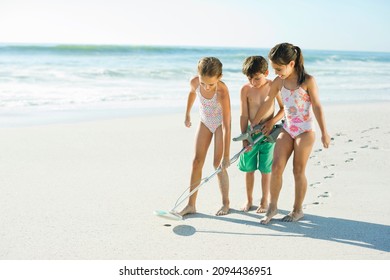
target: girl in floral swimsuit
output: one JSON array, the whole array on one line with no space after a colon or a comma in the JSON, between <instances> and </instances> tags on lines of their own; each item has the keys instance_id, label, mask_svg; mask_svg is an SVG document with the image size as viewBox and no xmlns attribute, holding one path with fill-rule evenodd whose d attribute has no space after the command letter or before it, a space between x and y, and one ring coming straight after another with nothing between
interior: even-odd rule
<instances>
[{"instance_id":1,"label":"girl in floral swimsuit","mask_svg":"<svg viewBox=\"0 0 390 280\"><path fill-rule=\"evenodd\" d=\"M262 119L276 96L280 93L284 104L285 116L284 130L279 135L274 148L274 159L272 167L270 193L270 201L269 208L265 216L260 222L266 225L277 213L277 205L278 199L282 186L282 176L288 160L293 152L293 169L295 184L295 199L292 211L281 220L286 222L297 221L304 216L302 208L307 188L307 182L305 170L315 139L313 116L313 111L322 135L321 139L324 147L328 149L330 142L330 138L327 131L322 107L320 103L316 82L314 77L306 73L304 67L304 59L300 48L288 43L281 43L272 48L268 56L272 67L275 71L276 77L273 82L269 94L264 103L260 108L253 122L255 124L259 123ZM262 133L270 133L264 129Z\"/></svg>"},{"instance_id":2,"label":"girl in floral swimsuit","mask_svg":"<svg viewBox=\"0 0 390 280\"><path fill-rule=\"evenodd\" d=\"M216 213L216 215L224 215L229 213L229 179L226 169L230 164L230 156L231 126L230 128L231 119L230 98L227 86L221 81L222 75L222 64L216 57L204 57L198 63L198 75L191 79L190 84L190 91L188 96L187 107L185 117L185 126L190 128L191 124L190 112L197 95L200 101L199 107L200 115L200 123L196 137L195 154L192 164L192 169L190 183L190 192L197 187L202 177L202 170L208 149L213 138L214 138L214 168L222 167L222 171L218 175L218 180L220 189L222 196L222 206ZM197 191L189 199L187 206L179 213L182 216L196 212L196 203Z\"/></svg>"},{"instance_id":3,"label":"girl in floral swimsuit","mask_svg":"<svg viewBox=\"0 0 390 280\"><path fill-rule=\"evenodd\" d=\"M285 110L285 121L283 127L286 132L294 139L304 132L314 131L314 125L312 113L312 104L310 99L310 95L300 86L294 90L287 89L284 85L284 80L282 80L283 85L280 91Z\"/></svg>"}]
</instances>

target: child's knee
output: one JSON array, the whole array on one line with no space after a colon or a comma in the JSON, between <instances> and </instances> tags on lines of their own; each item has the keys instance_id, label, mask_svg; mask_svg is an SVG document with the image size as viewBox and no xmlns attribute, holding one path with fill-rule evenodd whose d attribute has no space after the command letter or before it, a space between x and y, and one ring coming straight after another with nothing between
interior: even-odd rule
<instances>
[{"instance_id":1,"label":"child's knee","mask_svg":"<svg viewBox=\"0 0 390 280\"><path fill-rule=\"evenodd\" d=\"M194 158L192 164L193 169L201 169L203 166L204 162L205 161L198 158Z\"/></svg>"},{"instance_id":2,"label":"child's knee","mask_svg":"<svg viewBox=\"0 0 390 280\"><path fill-rule=\"evenodd\" d=\"M305 171L305 167L302 165L295 165L293 168L293 172L294 176L300 176L304 175Z\"/></svg>"}]
</instances>

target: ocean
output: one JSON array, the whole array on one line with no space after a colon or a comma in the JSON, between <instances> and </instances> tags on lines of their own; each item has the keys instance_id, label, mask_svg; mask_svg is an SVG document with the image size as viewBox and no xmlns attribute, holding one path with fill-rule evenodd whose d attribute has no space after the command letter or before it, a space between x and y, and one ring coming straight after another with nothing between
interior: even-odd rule
<instances>
[{"instance_id":1,"label":"ocean","mask_svg":"<svg viewBox=\"0 0 390 280\"><path fill-rule=\"evenodd\" d=\"M242 63L246 56L259 55L267 57L269 49L259 48L195 47L83 45L20 45L0 44L0 125L5 126L34 121L38 123L68 119L89 119L171 112L184 112L186 104L190 78L195 75L198 60L204 56L214 56L219 58L223 64L223 79L230 91L232 107L239 107L239 88L248 81L241 71ZM325 104L334 103L381 102L390 100L390 53L313 50L303 50L306 71L317 79L321 101ZM269 79L276 77L271 68Z\"/></svg>"}]
</instances>

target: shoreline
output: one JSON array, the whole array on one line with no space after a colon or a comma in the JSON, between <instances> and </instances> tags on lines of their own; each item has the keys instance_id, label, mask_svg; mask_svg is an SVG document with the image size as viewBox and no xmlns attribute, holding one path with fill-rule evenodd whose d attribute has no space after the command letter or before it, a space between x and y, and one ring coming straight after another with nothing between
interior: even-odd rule
<instances>
[{"instance_id":1,"label":"shoreline","mask_svg":"<svg viewBox=\"0 0 390 280\"><path fill-rule=\"evenodd\" d=\"M118 108L103 108L64 110L46 110L19 112L12 111L0 112L0 128L14 128L41 126L51 125L72 124L88 122L87 123L137 117L160 116L184 114L185 109L185 105L181 106L169 107ZM364 106L366 105L371 106L386 104L390 104L390 101L377 100L363 101L356 101L350 102L342 101L322 102L324 109L335 107ZM239 104L232 104L232 111L239 111ZM193 116L197 114L197 104L194 104L192 111Z\"/></svg>"}]
</instances>

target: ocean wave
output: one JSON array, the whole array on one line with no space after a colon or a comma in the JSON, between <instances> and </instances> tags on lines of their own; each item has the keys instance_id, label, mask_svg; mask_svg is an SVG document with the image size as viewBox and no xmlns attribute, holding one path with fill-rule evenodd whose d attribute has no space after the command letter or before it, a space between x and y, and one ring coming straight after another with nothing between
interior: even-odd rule
<instances>
[{"instance_id":1,"label":"ocean wave","mask_svg":"<svg viewBox=\"0 0 390 280\"><path fill-rule=\"evenodd\" d=\"M25 108L52 108L136 106L141 103L152 106L163 104L172 105L186 100L189 86L188 81L196 73L197 62L203 56L218 56L223 64L223 79L229 88L232 103L239 106L239 91L243 83L247 82L246 77L241 73L242 63L246 56L253 55L267 56L268 49L240 48L177 47L140 46L75 45L4 45L0 46L0 107L21 110ZM321 91L321 96L335 101L345 98L352 100L361 98L374 99L379 97L386 100L390 94L387 80L390 69L390 53L380 53L325 51L304 50L305 67L316 79ZM270 69L269 79L274 79L274 70Z\"/></svg>"}]
</instances>

